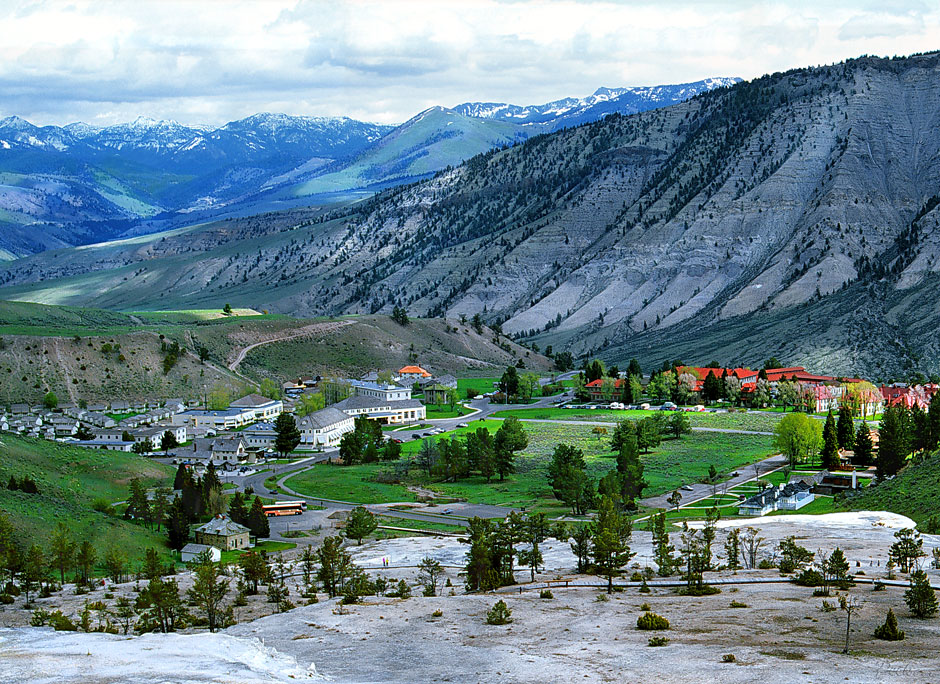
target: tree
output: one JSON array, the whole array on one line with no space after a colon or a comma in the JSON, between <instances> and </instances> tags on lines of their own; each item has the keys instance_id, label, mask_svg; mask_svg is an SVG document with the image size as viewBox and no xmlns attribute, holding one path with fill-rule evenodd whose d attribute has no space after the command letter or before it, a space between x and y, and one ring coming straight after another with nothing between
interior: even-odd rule
<instances>
[{"instance_id":1,"label":"tree","mask_svg":"<svg viewBox=\"0 0 940 684\"><path fill-rule=\"evenodd\" d=\"M137 613L133 603L127 596L119 596L115 604L116 608L115 615L118 622L122 629L125 636L127 635Z\"/></svg>"},{"instance_id":2,"label":"tree","mask_svg":"<svg viewBox=\"0 0 940 684\"><path fill-rule=\"evenodd\" d=\"M923 542L919 532L912 528L905 528L897 531L894 535L897 541L889 548L889 560L894 562L899 568L901 572L908 573L915 567L918 558L924 557Z\"/></svg>"},{"instance_id":3,"label":"tree","mask_svg":"<svg viewBox=\"0 0 940 684\"><path fill-rule=\"evenodd\" d=\"M752 398L752 405L759 408L767 406L771 400L771 389L766 377L762 378L759 378L756 383ZM740 391L740 384L739 386L739 393Z\"/></svg>"},{"instance_id":4,"label":"tree","mask_svg":"<svg viewBox=\"0 0 940 684\"><path fill-rule=\"evenodd\" d=\"M392 320L402 326L408 325L410 321L408 315L406 311L403 307L396 305L393 309L391 316Z\"/></svg>"},{"instance_id":5,"label":"tree","mask_svg":"<svg viewBox=\"0 0 940 684\"><path fill-rule=\"evenodd\" d=\"M673 435L675 439L680 439L682 434L691 434L692 431L690 422L688 416L683 412L676 412L670 417L668 424L668 429Z\"/></svg>"},{"instance_id":6,"label":"tree","mask_svg":"<svg viewBox=\"0 0 940 684\"><path fill-rule=\"evenodd\" d=\"M179 551L188 543L190 532L189 528L191 520L190 516L181 497L177 497L173 501L170 506L166 527L169 540L169 544L172 549Z\"/></svg>"},{"instance_id":7,"label":"tree","mask_svg":"<svg viewBox=\"0 0 940 684\"><path fill-rule=\"evenodd\" d=\"M317 391L317 393L305 393L300 396L296 405L295 412L297 416L302 417L323 409L325 406L325 395Z\"/></svg>"},{"instance_id":8,"label":"tree","mask_svg":"<svg viewBox=\"0 0 940 684\"><path fill-rule=\"evenodd\" d=\"M571 535L570 547L572 552L577 557L577 573L585 573L588 568L588 564L592 551L592 544L593 532L590 525L586 524L576 526Z\"/></svg>"},{"instance_id":9,"label":"tree","mask_svg":"<svg viewBox=\"0 0 940 684\"><path fill-rule=\"evenodd\" d=\"M425 596L436 596L439 590L439 586L444 575L444 571L439 561L434 559L429 556L425 556L419 563L418 568L419 581L425 586Z\"/></svg>"},{"instance_id":10,"label":"tree","mask_svg":"<svg viewBox=\"0 0 940 684\"><path fill-rule=\"evenodd\" d=\"M519 377L518 372L515 366L510 365L505 370L500 380L499 385L500 391L506 395L508 401L513 397L517 395L519 391Z\"/></svg>"},{"instance_id":11,"label":"tree","mask_svg":"<svg viewBox=\"0 0 940 684\"><path fill-rule=\"evenodd\" d=\"M796 413L785 416L777 425L774 430L774 447L787 457L791 467L795 467L798 464L812 459L818 450L821 439L821 429L817 421L804 414Z\"/></svg>"},{"instance_id":12,"label":"tree","mask_svg":"<svg viewBox=\"0 0 940 684\"><path fill-rule=\"evenodd\" d=\"M519 535L523 541L529 543L529 548L519 553L520 564L530 567L531 581L535 582L535 576L544 561L539 546L547 537L549 530L545 513L532 513L519 526Z\"/></svg>"},{"instance_id":13,"label":"tree","mask_svg":"<svg viewBox=\"0 0 940 684\"><path fill-rule=\"evenodd\" d=\"M223 313L226 315L230 315L233 313L233 309L229 303L226 303L223 308Z\"/></svg>"},{"instance_id":14,"label":"tree","mask_svg":"<svg viewBox=\"0 0 940 684\"><path fill-rule=\"evenodd\" d=\"M840 607L846 614L846 621L845 644L842 652L847 654L848 652L851 619L852 613L858 610L861 604L860 599L853 596L845 595L839 595L839 601Z\"/></svg>"},{"instance_id":15,"label":"tree","mask_svg":"<svg viewBox=\"0 0 940 684\"><path fill-rule=\"evenodd\" d=\"M634 554L630 550L629 543L632 531L632 524L630 520L622 515L616 509L611 498L605 496L601 502L596 519L592 526L593 557L595 566L599 574L607 577L608 583L607 590L609 595L613 590L612 580L622 566L626 564Z\"/></svg>"},{"instance_id":16,"label":"tree","mask_svg":"<svg viewBox=\"0 0 940 684\"><path fill-rule=\"evenodd\" d=\"M436 441L429 439L424 439L422 442L415 460L417 466L425 471L426 475L430 478L433 470L437 463L439 456L439 452Z\"/></svg>"},{"instance_id":17,"label":"tree","mask_svg":"<svg viewBox=\"0 0 940 684\"><path fill-rule=\"evenodd\" d=\"M94 439L94 434L87 426L82 423L80 423L76 432L75 436L78 440L85 441L89 441Z\"/></svg>"},{"instance_id":18,"label":"tree","mask_svg":"<svg viewBox=\"0 0 940 684\"><path fill-rule=\"evenodd\" d=\"M883 480L896 474L902 468L907 457L910 452L910 440L905 423L904 408L891 406L884 411L879 432L879 440L878 453L876 459L876 472L878 480Z\"/></svg>"},{"instance_id":19,"label":"tree","mask_svg":"<svg viewBox=\"0 0 940 684\"><path fill-rule=\"evenodd\" d=\"M149 581L160 578L166 574L165 569L160 560L155 548L148 548L145 552L144 562L140 573Z\"/></svg>"},{"instance_id":20,"label":"tree","mask_svg":"<svg viewBox=\"0 0 940 684\"><path fill-rule=\"evenodd\" d=\"M466 579L465 584L467 591L485 591L499 587L499 574L494 562L493 535L493 525L490 520L474 517L468 521L468 537L460 541L470 545L466 555Z\"/></svg>"},{"instance_id":21,"label":"tree","mask_svg":"<svg viewBox=\"0 0 940 684\"><path fill-rule=\"evenodd\" d=\"M207 551L197 556L195 562L193 586L186 592L190 602L202 610L205 614L210 632L215 632L220 625L220 619L224 614L222 606L229 589L229 581L221 577L218 566L212 561Z\"/></svg>"},{"instance_id":22,"label":"tree","mask_svg":"<svg viewBox=\"0 0 940 684\"><path fill-rule=\"evenodd\" d=\"M650 450L660 445L662 433L660 423L662 416L658 414L655 416L649 416L641 419L637 424L637 440L638 448L648 454Z\"/></svg>"},{"instance_id":23,"label":"tree","mask_svg":"<svg viewBox=\"0 0 940 684\"><path fill-rule=\"evenodd\" d=\"M853 462L857 465L866 466L871 465L874 446L871 437L870 429L867 423L863 421L859 424L855 437Z\"/></svg>"},{"instance_id":24,"label":"tree","mask_svg":"<svg viewBox=\"0 0 940 684\"><path fill-rule=\"evenodd\" d=\"M788 406L796 406L799 401L800 393L800 387L797 382L784 381L777 383L777 396L785 412Z\"/></svg>"},{"instance_id":25,"label":"tree","mask_svg":"<svg viewBox=\"0 0 940 684\"><path fill-rule=\"evenodd\" d=\"M125 581L127 568L127 558L123 551L114 546L110 546L107 550L104 559L104 564L107 571L108 575L112 582L119 583Z\"/></svg>"},{"instance_id":26,"label":"tree","mask_svg":"<svg viewBox=\"0 0 940 684\"><path fill-rule=\"evenodd\" d=\"M90 574L95 564L97 558L94 548L88 539L82 541L78 548L75 558L75 564L78 570L80 583L84 585L88 584L90 578Z\"/></svg>"},{"instance_id":27,"label":"tree","mask_svg":"<svg viewBox=\"0 0 940 684\"><path fill-rule=\"evenodd\" d=\"M41 548L34 544L29 547L24 559L22 571L20 574L21 586L25 594L25 601L27 606L30 605L30 592L39 586L46 577L47 564L45 556Z\"/></svg>"},{"instance_id":28,"label":"tree","mask_svg":"<svg viewBox=\"0 0 940 684\"><path fill-rule=\"evenodd\" d=\"M159 578L149 582L146 588L142 590L138 596L136 608L142 614L137 627L142 631L151 631L157 629L163 633L172 632L184 622L186 614L185 608L180 598L178 584L173 580L166 580Z\"/></svg>"},{"instance_id":29,"label":"tree","mask_svg":"<svg viewBox=\"0 0 940 684\"><path fill-rule=\"evenodd\" d=\"M849 564L840 548L836 547L828 557L823 559L821 566L823 577L824 589L828 589L830 585L840 588L845 588L850 581L849 568Z\"/></svg>"},{"instance_id":30,"label":"tree","mask_svg":"<svg viewBox=\"0 0 940 684\"><path fill-rule=\"evenodd\" d=\"M231 394L228 388L217 384L209 393L207 399L207 408L211 410L226 410L231 402Z\"/></svg>"},{"instance_id":31,"label":"tree","mask_svg":"<svg viewBox=\"0 0 940 684\"><path fill-rule=\"evenodd\" d=\"M659 513L651 516L652 526L652 540L654 551L654 559L658 567L658 575L665 577L672 575L675 570L676 561L674 555L675 548L670 542L666 522L666 512L662 509Z\"/></svg>"},{"instance_id":32,"label":"tree","mask_svg":"<svg viewBox=\"0 0 940 684\"><path fill-rule=\"evenodd\" d=\"M297 427L296 422L292 415L282 411L275 421L274 427L276 435L275 438L275 448L283 459L297 447L301 440L301 434Z\"/></svg>"},{"instance_id":33,"label":"tree","mask_svg":"<svg viewBox=\"0 0 940 684\"><path fill-rule=\"evenodd\" d=\"M795 537L791 535L787 537L779 543L779 548L781 559L779 566L780 572L786 574L801 570L813 561L815 554L807 549L798 545L795 541Z\"/></svg>"},{"instance_id":34,"label":"tree","mask_svg":"<svg viewBox=\"0 0 940 684\"><path fill-rule=\"evenodd\" d=\"M375 517L372 513L362 506L357 506L352 511L346 523L345 534L349 539L356 539L361 546L363 538L372 533L378 526Z\"/></svg>"},{"instance_id":35,"label":"tree","mask_svg":"<svg viewBox=\"0 0 940 684\"><path fill-rule=\"evenodd\" d=\"M910 588L905 591L904 598L913 616L919 618L930 618L938 612L938 603L934 589L931 587L925 571L919 570L912 574L910 581Z\"/></svg>"},{"instance_id":36,"label":"tree","mask_svg":"<svg viewBox=\"0 0 940 684\"><path fill-rule=\"evenodd\" d=\"M555 497L572 508L572 512L577 515L583 515L593 502L593 484L586 473L586 466L582 451L569 445L559 444L555 447L548 469L548 478Z\"/></svg>"},{"instance_id":37,"label":"tree","mask_svg":"<svg viewBox=\"0 0 940 684\"><path fill-rule=\"evenodd\" d=\"M740 551L740 531L737 527L728 532L726 539L724 548L727 561L726 564L728 569L735 573L741 567L738 558Z\"/></svg>"},{"instance_id":38,"label":"tree","mask_svg":"<svg viewBox=\"0 0 940 684\"><path fill-rule=\"evenodd\" d=\"M831 471L836 469L840 466L839 457L839 449L838 434L835 420L831 409L828 413L823 430L823 444L821 455L823 468Z\"/></svg>"},{"instance_id":39,"label":"tree","mask_svg":"<svg viewBox=\"0 0 940 684\"><path fill-rule=\"evenodd\" d=\"M52 565L60 571L60 583L64 584L66 572L72 567L72 563L75 555L76 546L73 540L71 531L65 523L60 521L57 525L50 541L50 550Z\"/></svg>"},{"instance_id":40,"label":"tree","mask_svg":"<svg viewBox=\"0 0 940 684\"><path fill-rule=\"evenodd\" d=\"M146 491L138 478L132 478L130 482L130 494L125 512L125 518L134 520L145 521L151 518L151 507Z\"/></svg>"},{"instance_id":41,"label":"tree","mask_svg":"<svg viewBox=\"0 0 940 684\"><path fill-rule=\"evenodd\" d=\"M759 536L757 528L749 527L744 530L744 535L739 538L741 555L745 569L755 569L757 566L757 557L765 538Z\"/></svg>"},{"instance_id":42,"label":"tree","mask_svg":"<svg viewBox=\"0 0 940 684\"><path fill-rule=\"evenodd\" d=\"M926 442L925 446L928 451L933 451L940 447L940 392L935 392L928 407L926 424L927 426Z\"/></svg>"},{"instance_id":43,"label":"tree","mask_svg":"<svg viewBox=\"0 0 940 684\"><path fill-rule=\"evenodd\" d=\"M511 616L512 612L504 601L500 599L494 605L492 609L487 612L486 623L490 625L504 625L512 622Z\"/></svg>"},{"instance_id":44,"label":"tree","mask_svg":"<svg viewBox=\"0 0 940 684\"><path fill-rule=\"evenodd\" d=\"M248 551L240 556L239 555L238 563L247 586L247 593L253 595L257 594L259 585L267 581L269 574L269 570L267 564L262 556L258 553L254 551Z\"/></svg>"},{"instance_id":45,"label":"tree","mask_svg":"<svg viewBox=\"0 0 940 684\"><path fill-rule=\"evenodd\" d=\"M667 499L667 503L668 503L675 508L678 513L682 496L681 492L677 488L670 495Z\"/></svg>"},{"instance_id":46,"label":"tree","mask_svg":"<svg viewBox=\"0 0 940 684\"><path fill-rule=\"evenodd\" d=\"M156 524L158 530L165 524L170 505L170 490L164 487L159 487L156 491L150 508L152 521Z\"/></svg>"},{"instance_id":47,"label":"tree","mask_svg":"<svg viewBox=\"0 0 940 684\"><path fill-rule=\"evenodd\" d=\"M505 419L496 433L494 441L494 448L495 470L499 475L500 481L503 481L506 475L515 472L515 454L528 446L528 436L517 417L510 417Z\"/></svg>"},{"instance_id":48,"label":"tree","mask_svg":"<svg viewBox=\"0 0 940 684\"><path fill-rule=\"evenodd\" d=\"M844 404L839 409L837 429L838 443L839 447L846 450L853 450L855 445L855 428L851 408Z\"/></svg>"},{"instance_id":49,"label":"tree","mask_svg":"<svg viewBox=\"0 0 940 684\"><path fill-rule=\"evenodd\" d=\"M891 608L889 608L886 618L885 623L876 628L873 636L879 639L889 641L899 641L904 639L905 633L899 629L896 617Z\"/></svg>"},{"instance_id":50,"label":"tree","mask_svg":"<svg viewBox=\"0 0 940 684\"><path fill-rule=\"evenodd\" d=\"M273 400L280 400L282 395L280 386L271 378L263 378L260 383L259 388L259 393L263 396Z\"/></svg>"},{"instance_id":51,"label":"tree","mask_svg":"<svg viewBox=\"0 0 940 684\"><path fill-rule=\"evenodd\" d=\"M58 404L58 399L55 393L50 391L45 394L43 400L43 404L45 408L49 410L53 410L57 408Z\"/></svg>"},{"instance_id":52,"label":"tree","mask_svg":"<svg viewBox=\"0 0 940 684\"><path fill-rule=\"evenodd\" d=\"M712 403L720 399L723 393L722 382L714 372L710 370L703 381L703 388L702 393L703 397L707 402Z\"/></svg>"},{"instance_id":53,"label":"tree","mask_svg":"<svg viewBox=\"0 0 940 684\"><path fill-rule=\"evenodd\" d=\"M254 499L248 515L247 525L252 535L259 539L270 537L270 530L268 518L263 509L263 504L260 497L256 496Z\"/></svg>"}]
</instances>

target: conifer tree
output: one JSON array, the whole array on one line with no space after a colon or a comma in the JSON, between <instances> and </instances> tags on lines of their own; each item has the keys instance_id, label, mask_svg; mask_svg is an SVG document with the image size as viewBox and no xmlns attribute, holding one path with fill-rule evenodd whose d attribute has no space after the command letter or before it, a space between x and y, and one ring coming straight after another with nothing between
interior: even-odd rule
<instances>
[{"instance_id":1,"label":"conifer tree","mask_svg":"<svg viewBox=\"0 0 940 684\"><path fill-rule=\"evenodd\" d=\"M839 447L846 450L853 450L855 445L855 430L851 408L843 403L839 410L837 427L838 443Z\"/></svg>"},{"instance_id":2,"label":"conifer tree","mask_svg":"<svg viewBox=\"0 0 940 684\"><path fill-rule=\"evenodd\" d=\"M675 570L676 560L674 556L675 548L670 542L666 522L666 512L662 509L658 514L654 514L651 518L653 526L652 537L654 549L654 559L658 567L658 575L665 577L672 575Z\"/></svg>"},{"instance_id":3,"label":"conifer tree","mask_svg":"<svg viewBox=\"0 0 940 684\"><path fill-rule=\"evenodd\" d=\"M858 427L855 438L853 462L857 465L863 466L867 466L871 465L874 445L871 438L870 429L866 422L862 421Z\"/></svg>"},{"instance_id":4,"label":"conifer tree","mask_svg":"<svg viewBox=\"0 0 940 684\"><path fill-rule=\"evenodd\" d=\"M253 501L248 517L247 526L250 530L252 535L260 539L270 537L270 532L269 521L263 509L263 504L260 497L256 496Z\"/></svg>"},{"instance_id":5,"label":"conifer tree","mask_svg":"<svg viewBox=\"0 0 940 684\"><path fill-rule=\"evenodd\" d=\"M914 616L920 618L928 618L934 616L938 610L938 601L934 590L930 585L926 574L922 569L911 574L910 587L904 594L905 601Z\"/></svg>"},{"instance_id":6,"label":"conifer tree","mask_svg":"<svg viewBox=\"0 0 940 684\"><path fill-rule=\"evenodd\" d=\"M831 410L828 413L823 431L823 446L821 454L823 468L831 471L839 468L839 453L838 434L835 420Z\"/></svg>"}]
</instances>

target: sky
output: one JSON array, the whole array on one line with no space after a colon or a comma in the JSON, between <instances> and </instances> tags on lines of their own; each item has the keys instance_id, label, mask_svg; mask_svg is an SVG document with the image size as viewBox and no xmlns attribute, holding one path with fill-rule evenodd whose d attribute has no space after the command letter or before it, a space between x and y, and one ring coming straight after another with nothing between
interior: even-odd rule
<instances>
[{"instance_id":1,"label":"sky","mask_svg":"<svg viewBox=\"0 0 940 684\"><path fill-rule=\"evenodd\" d=\"M864 54L892 56L940 49L940 2L882 0L875 2L769 2L701 0L601 1L585 0L254 0L4 1L0 7L0 116L17 115L41 125L82 121L102 126L145 117L172 119L188 124L219 125L263 110L297 115L342 116L382 123L399 123L430 106L479 101L537 104L569 96L586 96L599 87L684 83L712 76L754 77L791 68L832 63Z\"/></svg>"}]
</instances>

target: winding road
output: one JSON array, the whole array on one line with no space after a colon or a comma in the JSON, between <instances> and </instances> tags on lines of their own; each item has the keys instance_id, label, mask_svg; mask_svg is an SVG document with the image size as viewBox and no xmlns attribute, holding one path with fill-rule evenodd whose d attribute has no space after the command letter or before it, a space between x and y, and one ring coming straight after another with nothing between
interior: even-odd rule
<instances>
[{"instance_id":1,"label":"winding road","mask_svg":"<svg viewBox=\"0 0 940 684\"><path fill-rule=\"evenodd\" d=\"M237 354L234 360L228 364L228 369L235 372L237 368L251 350L261 346L277 342L281 342L303 337L326 334L353 323L355 321L347 320L342 321L330 321L310 324L301 328L285 334L277 334L269 338L249 345L240 349Z\"/></svg>"}]
</instances>

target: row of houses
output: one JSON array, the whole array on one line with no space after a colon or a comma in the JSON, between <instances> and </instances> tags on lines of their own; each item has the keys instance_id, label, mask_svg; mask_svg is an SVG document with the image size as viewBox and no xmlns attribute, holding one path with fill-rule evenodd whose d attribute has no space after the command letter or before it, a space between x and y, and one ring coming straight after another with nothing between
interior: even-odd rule
<instances>
[{"instance_id":1,"label":"row of houses","mask_svg":"<svg viewBox=\"0 0 940 684\"><path fill-rule=\"evenodd\" d=\"M795 477L787 483L765 489L741 502L738 507L738 515L751 516L762 516L778 510L798 510L815 500L815 495L824 495L831 496L838 493L859 488L856 471L844 472L831 472L824 470L807 477Z\"/></svg>"},{"instance_id":2,"label":"row of houses","mask_svg":"<svg viewBox=\"0 0 940 684\"><path fill-rule=\"evenodd\" d=\"M922 410L927 410L933 398L940 390L940 384L934 383L917 384L911 385L904 383L896 383L881 386L880 390L886 405L895 406L902 406L909 409L916 407Z\"/></svg>"},{"instance_id":3,"label":"row of houses","mask_svg":"<svg viewBox=\"0 0 940 684\"><path fill-rule=\"evenodd\" d=\"M234 430L261 421L273 421L284 409L284 403L278 399L272 399L256 394L249 394L231 403L227 409L218 410L198 409L190 409L174 414L171 418L172 425L184 425L195 431L211 429L218 431Z\"/></svg>"}]
</instances>

